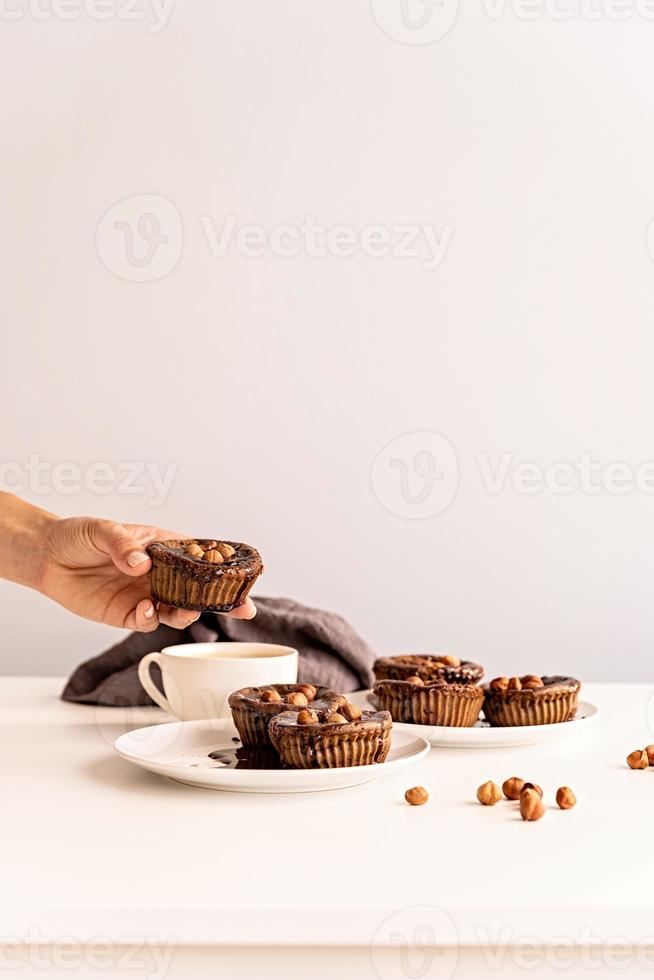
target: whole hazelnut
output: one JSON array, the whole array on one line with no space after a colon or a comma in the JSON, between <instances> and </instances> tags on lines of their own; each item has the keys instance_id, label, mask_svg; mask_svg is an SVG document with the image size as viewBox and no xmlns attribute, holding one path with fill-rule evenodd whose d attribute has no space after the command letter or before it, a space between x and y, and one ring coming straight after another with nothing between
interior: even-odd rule
<instances>
[{"instance_id":1,"label":"whole hazelnut","mask_svg":"<svg viewBox=\"0 0 654 980\"><path fill-rule=\"evenodd\" d=\"M522 687L528 689L536 689L540 688L544 686L542 679L538 676L534 675L526 675L521 679Z\"/></svg>"},{"instance_id":2,"label":"whole hazelnut","mask_svg":"<svg viewBox=\"0 0 654 980\"><path fill-rule=\"evenodd\" d=\"M627 758L627 763L631 769L646 769L649 764L648 753L644 750L634 750Z\"/></svg>"},{"instance_id":3,"label":"whole hazelnut","mask_svg":"<svg viewBox=\"0 0 654 980\"><path fill-rule=\"evenodd\" d=\"M411 675L406 679L408 683L410 683L416 686L424 686L424 681L417 675Z\"/></svg>"},{"instance_id":4,"label":"whole hazelnut","mask_svg":"<svg viewBox=\"0 0 654 980\"><path fill-rule=\"evenodd\" d=\"M518 691L522 690L522 683L519 677L510 677L508 684L508 691Z\"/></svg>"},{"instance_id":5,"label":"whole hazelnut","mask_svg":"<svg viewBox=\"0 0 654 980\"><path fill-rule=\"evenodd\" d=\"M447 655L440 658L441 662L447 666L453 668L457 668L461 666L461 662L459 658L455 656L451 655Z\"/></svg>"},{"instance_id":6,"label":"whole hazelnut","mask_svg":"<svg viewBox=\"0 0 654 980\"><path fill-rule=\"evenodd\" d=\"M196 544L192 543L186 547L186 554L191 557L197 558L201 558L205 555L203 549Z\"/></svg>"},{"instance_id":7,"label":"whole hazelnut","mask_svg":"<svg viewBox=\"0 0 654 980\"><path fill-rule=\"evenodd\" d=\"M564 810L570 809L576 805L577 801L575 794L569 787L565 786L558 789L556 795L556 801L559 807Z\"/></svg>"},{"instance_id":8,"label":"whole hazelnut","mask_svg":"<svg viewBox=\"0 0 654 980\"><path fill-rule=\"evenodd\" d=\"M327 722L331 724L346 724L348 719L341 714L337 712L335 712L327 718Z\"/></svg>"},{"instance_id":9,"label":"whole hazelnut","mask_svg":"<svg viewBox=\"0 0 654 980\"><path fill-rule=\"evenodd\" d=\"M418 786L408 789L405 793L405 798L406 802L413 806L419 806L424 804L428 801L429 797L427 790L423 787Z\"/></svg>"},{"instance_id":10,"label":"whole hazelnut","mask_svg":"<svg viewBox=\"0 0 654 980\"><path fill-rule=\"evenodd\" d=\"M318 715L311 709L307 708L299 711L296 717L297 724L304 725L316 724L319 720Z\"/></svg>"},{"instance_id":11,"label":"whole hazelnut","mask_svg":"<svg viewBox=\"0 0 654 980\"><path fill-rule=\"evenodd\" d=\"M349 702L339 708L339 712L349 721L354 721L359 720L362 716L362 710L356 705Z\"/></svg>"},{"instance_id":12,"label":"whole hazelnut","mask_svg":"<svg viewBox=\"0 0 654 980\"><path fill-rule=\"evenodd\" d=\"M503 783L502 788L505 797L510 800L515 801L519 799L521 791L524 785L524 780L519 777L511 777Z\"/></svg>"},{"instance_id":13,"label":"whole hazelnut","mask_svg":"<svg viewBox=\"0 0 654 980\"><path fill-rule=\"evenodd\" d=\"M532 789L527 789L522 792L520 796L520 812L523 820L528 821L535 821L540 819L545 813L545 808L540 797L536 791Z\"/></svg>"},{"instance_id":14,"label":"whole hazelnut","mask_svg":"<svg viewBox=\"0 0 654 980\"><path fill-rule=\"evenodd\" d=\"M480 803L485 806L493 806L500 800L502 794L499 786L490 780L479 786L477 793L477 798Z\"/></svg>"},{"instance_id":15,"label":"whole hazelnut","mask_svg":"<svg viewBox=\"0 0 654 980\"><path fill-rule=\"evenodd\" d=\"M224 559L232 558L235 554L235 549L230 545L226 543L220 542L215 545L216 550L218 550Z\"/></svg>"},{"instance_id":16,"label":"whole hazelnut","mask_svg":"<svg viewBox=\"0 0 654 980\"><path fill-rule=\"evenodd\" d=\"M223 563L224 559L222 555L219 551L215 550L209 550L204 553L204 560L214 564L218 564Z\"/></svg>"},{"instance_id":17,"label":"whole hazelnut","mask_svg":"<svg viewBox=\"0 0 654 980\"><path fill-rule=\"evenodd\" d=\"M649 765L654 767L654 745L649 745L645 747L645 752L647 753Z\"/></svg>"},{"instance_id":18,"label":"whole hazelnut","mask_svg":"<svg viewBox=\"0 0 654 980\"><path fill-rule=\"evenodd\" d=\"M530 782L524 782L521 791L521 793L527 790L535 791L542 800L543 797L543 791L541 787L537 784Z\"/></svg>"},{"instance_id":19,"label":"whole hazelnut","mask_svg":"<svg viewBox=\"0 0 654 980\"><path fill-rule=\"evenodd\" d=\"M304 706L308 705L308 700L305 694L298 690L286 694L286 700L288 704L295 706Z\"/></svg>"},{"instance_id":20,"label":"whole hazelnut","mask_svg":"<svg viewBox=\"0 0 654 980\"><path fill-rule=\"evenodd\" d=\"M490 682L489 686L491 690L504 691L508 689L509 682L509 678L503 676L492 679Z\"/></svg>"},{"instance_id":21,"label":"whole hazelnut","mask_svg":"<svg viewBox=\"0 0 654 980\"><path fill-rule=\"evenodd\" d=\"M273 689L267 689L262 691L260 697L261 701L268 703L275 703L279 702L283 699L277 690Z\"/></svg>"},{"instance_id":22,"label":"whole hazelnut","mask_svg":"<svg viewBox=\"0 0 654 980\"><path fill-rule=\"evenodd\" d=\"M297 689L304 694L308 702L314 701L317 693L317 687L312 684L303 684Z\"/></svg>"}]
</instances>

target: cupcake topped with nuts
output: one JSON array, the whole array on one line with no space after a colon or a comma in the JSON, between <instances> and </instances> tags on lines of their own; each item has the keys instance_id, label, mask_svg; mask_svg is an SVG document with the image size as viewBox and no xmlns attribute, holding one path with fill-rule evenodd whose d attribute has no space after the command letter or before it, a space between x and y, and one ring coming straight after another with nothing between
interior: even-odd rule
<instances>
[{"instance_id":1,"label":"cupcake topped with nuts","mask_svg":"<svg viewBox=\"0 0 654 980\"><path fill-rule=\"evenodd\" d=\"M173 539L153 542L145 548L153 563L149 576L152 599L180 608L205 611L228 612L244 603L254 582L264 569L259 552L249 545L237 542L212 539Z\"/></svg>"},{"instance_id":2,"label":"cupcake topped with nuts","mask_svg":"<svg viewBox=\"0 0 654 980\"><path fill-rule=\"evenodd\" d=\"M386 711L366 711L344 699L344 703L337 710L331 712L316 708L314 703L299 711L285 711L273 717L269 724L269 734L273 746L279 754L283 765L295 768L336 768L384 763L390 749L392 724L390 713Z\"/></svg>"},{"instance_id":3,"label":"cupcake topped with nuts","mask_svg":"<svg viewBox=\"0 0 654 980\"><path fill-rule=\"evenodd\" d=\"M381 709L388 710L395 722L443 727L473 727L478 720L485 695L481 687L472 683L450 683L442 678L424 680L416 673L403 679L385 679L376 681L373 688L374 703Z\"/></svg>"},{"instance_id":4,"label":"cupcake topped with nuts","mask_svg":"<svg viewBox=\"0 0 654 980\"><path fill-rule=\"evenodd\" d=\"M317 712L321 717L332 715L340 710L341 706L347 703L346 697L322 686L307 683L303 684L282 684L243 688L232 693L228 700L235 726L244 745L270 745L268 726L272 718L283 712L297 713L310 707L313 712Z\"/></svg>"},{"instance_id":5,"label":"cupcake topped with nuts","mask_svg":"<svg viewBox=\"0 0 654 980\"><path fill-rule=\"evenodd\" d=\"M453 654L408 654L377 659L373 668L376 680L405 680L416 675L426 683L444 679L447 683L476 684L483 678L484 670L480 665L469 661L462 661Z\"/></svg>"},{"instance_id":6,"label":"cupcake topped with nuts","mask_svg":"<svg viewBox=\"0 0 654 980\"><path fill-rule=\"evenodd\" d=\"M530 674L520 677L516 676L510 677L502 676L492 679L484 690L484 713L487 720L492 726L502 727L559 723L573 719L577 711L578 695L581 685L577 679L558 675L544 676Z\"/></svg>"}]
</instances>

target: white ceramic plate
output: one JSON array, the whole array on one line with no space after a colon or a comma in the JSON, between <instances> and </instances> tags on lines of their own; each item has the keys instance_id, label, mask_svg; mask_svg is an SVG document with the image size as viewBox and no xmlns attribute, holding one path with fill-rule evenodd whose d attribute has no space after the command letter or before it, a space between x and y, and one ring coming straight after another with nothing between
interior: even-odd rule
<instances>
[{"instance_id":1,"label":"white ceramic plate","mask_svg":"<svg viewBox=\"0 0 654 980\"><path fill-rule=\"evenodd\" d=\"M247 769L231 768L208 757L214 751L233 752L237 746L236 732L231 722L193 721L154 725L124 734L115 741L114 748L125 759L145 769L187 784L209 789L238 792L285 793L318 791L343 788L357 785L396 771L417 761L429 752L429 743L419 733L393 730L391 750L385 763L376 765L320 770L266 769Z\"/></svg>"},{"instance_id":2,"label":"white ceramic plate","mask_svg":"<svg viewBox=\"0 0 654 980\"><path fill-rule=\"evenodd\" d=\"M522 726L495 728L482 721L471 728L461 728L394 723L393 730L398 732L413 733L423 736L431 745L436 747L487 748L514 747L554 741L561 741L582 733L596 720L600 709L588 702L579 701L577 716L570 722L548 725ZM348 696L352 702L368 709L374 704L371 691L361 691Z\"/></svg>"}]
</instances>

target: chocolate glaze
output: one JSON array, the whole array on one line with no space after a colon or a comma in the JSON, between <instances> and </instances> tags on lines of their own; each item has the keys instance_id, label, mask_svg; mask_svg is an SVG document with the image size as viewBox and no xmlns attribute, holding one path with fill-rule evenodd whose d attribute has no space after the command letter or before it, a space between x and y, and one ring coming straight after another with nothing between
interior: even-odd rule
<instances>
[{"instance_id":1,"label":"chocolate glaze","mask_svg":"<svg viewBox=\"0 0 654 980\"><path fill-rule=\"evenodd\" d=\"M213 539L171 539L163 541L155 541L146 546L146 551L152 560L176 567L188 577L200 582L205 582L236 571L240 574L258 576L263 570L263 563L257 550L247 544L224 540L224 543L235 549L235 555L218 564L214 564L207 560L188 555L185 551L185 547L194 542L206 549Z\"/></svg>"},{"instance_id":2,"label":"chocolate glaze","mask_svg":"<svg viewBox=\"0 0 654 980\"><path fill-rule=\"evenodd\" d=\"M329 723L327 719L328 715L323 712L318 712L319 722L314 724L306 725L299 725L297 719L298 712L292 711L286 711L276 716L273 723L277 729L282 728L293 727L299 731L304 731L311 734L314 739L316 735L326 736L336 733L344 733L372 729L377 724L392 720L388 711L371 711L363 710L361 718L351 722L343 723Z\"/></svg>"},{"instance_id":3,"label":"chocolate glaze","mask_svg":"<svg viewBox=\"0 0 654 980\"><path fill-rule=\"evenodd\" d=\"M490 688L489 684L484 686L484 691L487 696L495 696L505 699L510 699L526 697L535 698L547 696L558 690L565 692L579 691L581 687L581 682L575 678L558 675L541 676L543 686L534 688L524 688L520 690L508 690L504 691Z\"/></svg>"},{"instance_id":4,"label":"chocolate glaze","mask_svg":"<svg viewBox=\"0 0 654 980\"><path fill-rule=\"evenodd\" d=\"M273 684L240 689L234 692L229 697L228 702L231 708L239 707L247 710L260 712L271 717L285 711L301 711L304 706L297 706L285 703L283 699L289 694L299 690L305 685L299 684ZM312 685L317 688L316 697L307 705L312 709L318 711L336 712L347 700L345 696L336 694L333 690L317 685ZM277 691L283 700L278 702L267 702L261 700L262 691L273 689Z\"/></svg>"},{"instance_id":5,"label":"chocolate glaze","mask_svg":"<svg viewBox=\"0 0 654 980\"><path fill-rule=\"evenodd\" d=\"M480 665L469 661L464 661L457 667L441 663L439 655L429 654L406 654L397 656L380 658L375 662L373 669L377 680L406 680L409 676L416 675L425 681L441 679L451 683L478 683L483 676L485 670Z\"/></svg>"},{"instance_id":6,"label":"chocolate glaze","mask_svg":"<svg viewBox=\"0 0 654 980\"><path fill-rule=\"evenodd\" d=\"M209 758L220 763L220 768L227 768L257 770L278 770L283 768L278 755L273 749L257 746L244 746L240 745L229 748L216 750L208 754Z\"/></svg>"}]
</instances>

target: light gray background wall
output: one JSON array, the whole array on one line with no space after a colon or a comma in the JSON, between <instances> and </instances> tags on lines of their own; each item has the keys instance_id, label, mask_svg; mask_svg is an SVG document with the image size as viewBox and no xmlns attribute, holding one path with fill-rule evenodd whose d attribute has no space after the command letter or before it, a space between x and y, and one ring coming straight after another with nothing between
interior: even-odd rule
<instances>
[{"instance_id":1,"label":"light gray background wall","mask_svg":"<svg viewBox=\"0 0 654 980\"><path fill-rule=\"evenodd\" d=\"M492 673L568 670L586 678L651 678L654 497L652 434L654 269L646 238L654 212L654 25L645 6L603 4L596 20L580 4L561 2L572 18L560 21L551 2L532 20L517 4L466 1L446 35L431 41L457 12L454 0L430 9L417 0L409 15L426 19L404 27L397 0L177 0L159 31L149 4L134 8L148 19L127 20L118 0L102 22L85 8L76 19L38 19L24 3L22 16L9 21L5 5L0 35L3 316L3 480L8 487L21 478L26 497L64 515L86 512L246 540L260 546L268 568L260 589L342 611L381 652L444 649L484 662ZM209 221L219 237L230 214L240 224L299 229L307 217L360 232L370 226L428 225L446 248L437 268L425 269L425 256L374 255L358 240L350 257L328 254L283 256L276 245L257 258L230 244L223 256L212 254L206 231ZM120 634L74 618L38 596L3 583L0 670L7 673L63 673ZM123 465L127 461L176 467L171 490L155 507L149 480L137 480L138 494L84 484L63 494L56 463ZM571 473L552 464L578 461L584 453L606 470L560 494ZM141 213L153 213L166 240L148 263L148 224L135 225ZM24 466L32 454L47 466L42 494ZM502 487L488 482L502 463L508 474ZM127 224L135 237L132 262L125 251ZM440 479L424 482L432 462Z\"/></svg>"}]
</instances>

